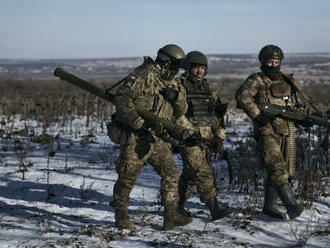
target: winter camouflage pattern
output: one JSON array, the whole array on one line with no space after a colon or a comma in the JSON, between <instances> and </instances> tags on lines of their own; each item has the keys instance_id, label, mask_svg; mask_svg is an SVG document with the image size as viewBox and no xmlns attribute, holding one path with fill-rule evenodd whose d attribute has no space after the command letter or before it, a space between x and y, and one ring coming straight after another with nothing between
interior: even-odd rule
<instances>
[{"instance_id":1,"label":"winter camouflage pattern","mask_svg":"<svg viewBox=\"0 0 330 248\"><path fill-rule=\"evenodd\" d=\"M176 87L176 82L172 81L170 82L162 80L160 76L160 66L154 63L151 58L146 57L145 62L129 75L124 83L118 90L116 94L116 121L137 132L127 132L124 141L122 138L121 153L116 168L119 176L114 188L113 196L114 200L111 205L116 208L127 208L129 201L129 194L133 188L142 167L146 162L150 163L158 174L162 177L161 188L162 198L167 202L176 202L178 199L178 186L180 174L168 145L160 139L154 135L153 130L139 129L144 125L144 120L135 112L135 106L151 112L160 117L171 120L173 116L180 116L185 113L188 107L186 101L183 89ZM179 94L178 99L172 104L164 100L164 97L160 93L161 89L170 83L178 90Z\"/></svg>"},{"instance_id":2,"label":"winter camouflage pattern","mask_svg":"<svg viewBox=\"0 0 330 248\"><path fill-rule=\"evenodd\" d=\"M296 108L296 106L300 106L304 104L301 89L297 87L297 82L290 76L282 73L279 81L272 81L261 72L250 75L237 91L236 94L237 106L243 110L253 121L255 138L258 143L258 152L263 165L267 171L267 180L276 185L280 185L288 182L289 175L288 166L295 159L293 152L289 157L287 151L295 149L292 147L286 147L295 143L288 142L288 137L293 137L297 130L293 122L277 117L265 123L257 121L260 111L256 105L260 103L269 103Z\"/></svg>"},{"instance_id":3,"label":"winter camouflage pattern","mask_svg":"<svg viewBox=\"0 0 330 248\"><path fill-rule=\"evenodd\" d=\"M187 147L183 147L179 149L183 162L183 172L180 178L180 184L179 191L181 196L186 200L190 198L196 185L201 202L206 203L217 196L211 167L209 163L210 151L206 145L202 144L197 146ZM207 103L211 103L216 102L218 97L215 89L210 86L204 78L200 83L205 87L199 87L188 81L184 75L177 79L177 82L184 85L187 92L187 101L200 107L203 103L206 107L197 109L197 107L192 109L197 111L195 112L191 112L177 119L176 123L181 126L201 132L202 138L209 139L213 137L218 137L223 140L225 139L225 130L222 125L223 122L221 118L216 117L214 113L212 115L208 112ZM194 119L188 118L194 115ZM197 125L201 123L205 125ZM198 101L205 101L201 103Z\"/></svg>"}]
</instances>

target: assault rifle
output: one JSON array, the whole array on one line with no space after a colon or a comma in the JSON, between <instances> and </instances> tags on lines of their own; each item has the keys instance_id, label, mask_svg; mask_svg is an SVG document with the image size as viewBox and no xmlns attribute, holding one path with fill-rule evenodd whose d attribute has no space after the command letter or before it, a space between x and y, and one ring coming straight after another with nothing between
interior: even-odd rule
<instances>
[{"instance_id":1,"label":"assault rifle","mask_svg":"<svg viewBox=\"0 0 330 248\"><path fill-rule=\"evenodd\" d=\"M289 107L268 103L260 103L262 104L258 104L258 107L262 114L263 114L268 117L272 118L279 117L290 120L295 121L299 123L306 123L313 124L321 126L330 127L330 123L329 122L330 117L329 110L327 113L323 112L318 112L310 113L309 111L305 111L293 109Z\"/></svg>"},{"instance_id":2,"label":"assault rifle","mask_svg":"<svg viewBox=\"0 0 330 248\"><path fill-rule=\"evenodd\" d=\"M194 131L186 129L164 118L159 117L152 113L140 108L135 108L136 112L145 120L150 127L155 128L159 128L163 129L172 137L177 140L190 143L199 142L199 134ZM109 90L105 90L94 85L66 71L61 68L55 68L54 75L65 81L70 83L101 98L114 104L116 104L116 99L115 95L110 93Z\"/></svg>"}]
</instances>

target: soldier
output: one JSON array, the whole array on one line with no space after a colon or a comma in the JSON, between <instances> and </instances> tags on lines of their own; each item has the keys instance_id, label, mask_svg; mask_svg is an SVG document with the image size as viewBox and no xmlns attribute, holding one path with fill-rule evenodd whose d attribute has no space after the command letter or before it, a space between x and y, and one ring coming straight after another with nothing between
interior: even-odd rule
<instances>
[{"instance_id":1,"label":"soldier","mask_svg":"<svg viewBox=\"0 0 330 248\"><path fill-rule=\"evenodd\" d=\"M216 197L216 190L210 162L210 158L213 152L216 154L221 152L224 138L225 140L225 130L223 126L223 118L226 112L227 105L221 103L220 99L217 95L216 89L209 84L205 77L207 73L208 63L206 56L202 53L198 51L189 52L183 61L186 70L183 75L177 78L177 82L185 87L187 96L188 108L188 112L176 120L176 123L189 129L193 129L200 132L203 139L209 140L208 145L202 144L191 146L183 146L178 149L181 155L183 162L183 172L180 177L179 190L180 199L179 200L179 212L186 216L190 216L190 214L185 208L185 203L191 196L196 185L201 202L206 203L211 213L212 221L226 216L231 213L231 209L226 205L219 202Z\"/></svg>"},{"instance_id":2,"label":"soldier","mask_svg":"<svg viewBox=\"0 0 330 248\"><path fill-rule=\"evenodd\" d=\"M168 145L161 139L155 135L155 132L135 110L137 107L153 113L159 117L170 119L174 116L179 117L187 111L187 104L181 88L177 87L173 79L177 73L179 68L179 60L184 57L184 53L182 49L176 45L170 44L158 50L155 62L149 57L144 57L144 63L138 67L128 76L123 84L118 90L116 94L116 113L112 121L119 126L127 126L126 131L122 133L119 139L121 144L121 153L116 165L116 170L118 174L118 178L113 190L113 200L110 204L115 210L115 224L118 228L125 229L135 229L134 225L129 219L127 212L127 208L129 204L129 195L134 186L143 165L148 162L161 177L161 193L164 200L164 213L163 228L168 229L178 226L188 224L192 219L179 214L177 209L178 195L178 186L180 174Z\"/></svg>"},{"instance_id":3,"label":"soldier","mask_svg":"<svg viewBox=\"0 0 330 248\"><path fill-rule=\"evenodd\" d=\"M289 176L288 168L294 168L295 164L295 150L294 135L296 131L295 123L278 117L269 119L261 113L257 105L260 103L270 103L293 108L301 108L308 99L302 90L300 85L294 80L292 76L281 72L279 68L284 57L282 50L278 46L272 45L267 45L261 49L259 56L259 60L261 64L261 72L250 75L236 92L237 106L240 108L252 119L254 128L254 135L258 145L258 150L261 161L266 170L264 206L262 212L267 215L275 218L284 219L285 215L276 208L276 201L278 196L286 207L288 215L292 219L299 216L303 210L303 206L294 200L293 193L289 183Z\"/></svg>"}]
</instances>

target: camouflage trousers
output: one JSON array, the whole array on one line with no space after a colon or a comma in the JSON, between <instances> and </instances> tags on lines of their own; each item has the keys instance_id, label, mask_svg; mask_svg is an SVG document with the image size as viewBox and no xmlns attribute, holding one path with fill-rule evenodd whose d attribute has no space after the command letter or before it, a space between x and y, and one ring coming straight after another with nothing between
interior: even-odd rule
<instances>
[{"instance_id":1,"label":"camouflage trousers","mask_svg":"<svg viewBox=\"0 0 330 248\"><path fill-rule=\"evenodd\" d=\"M285 138L280 138L270 135L265 136L260 136L258 139L258 151L260 159L267 173L266 179L266 183L269 183L275 186L279 186L280 185L288 182L289 174L286 162L284 158L283 149Z\"/></svg>"},{"instance_id":2,"label":"camouflage trousers","mask_svg":"<svg viewBox=\"0 0 330 248\"><path fill-rule=\"evenodd\" d=\"M161 196L165 204L169 202L178 202L178 188L180 173L177 167L173 156L167 144L157 137L153 137L153 143L143 138L138 139L135 135L131 135L128 144L122 147L120 156L116 165L116 170L118 174L118 178L113 189L113 201L110 205L116 208L127 208L129 205L129 197L130 193L134 187L143 165L148 162L161 177Z\"/></svg>"},{"instance_id":3,"label":"camouflage trousers","mask_svg":"<svg viewBox=\"0 0 330 248\"><path fill-rule=\"evenodd\" d=\"M179 193L186 201L192 196L195 186L197 186L197 189L201 202L206 203L210 200L216 198L216 190L214 184L214 180L211 166L209 164L207 157L207 153L206 148L203 144L199 146L185 147L180 151L183 163L183 171L180 177L179 189Z\"/></svg>"}]
</instances>

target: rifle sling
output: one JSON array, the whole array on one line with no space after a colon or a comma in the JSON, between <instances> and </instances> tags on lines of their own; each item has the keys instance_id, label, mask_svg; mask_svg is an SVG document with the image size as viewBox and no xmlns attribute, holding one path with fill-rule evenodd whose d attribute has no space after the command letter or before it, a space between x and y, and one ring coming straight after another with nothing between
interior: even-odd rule
<instances>
[{"instance_id":1,"label":"rifle sling","mask_svg":"<svg viewBox=\"0 0 330 248\"><path fill-rule=\"evenodd\" d=\"M310 101L309 97L305 94L301 86L293 77L289 76L284 73L282 73L283 76L286 80L288 82L296 89L302 98L303 100L308 102Z\"/></svg>"}]
</instances>

